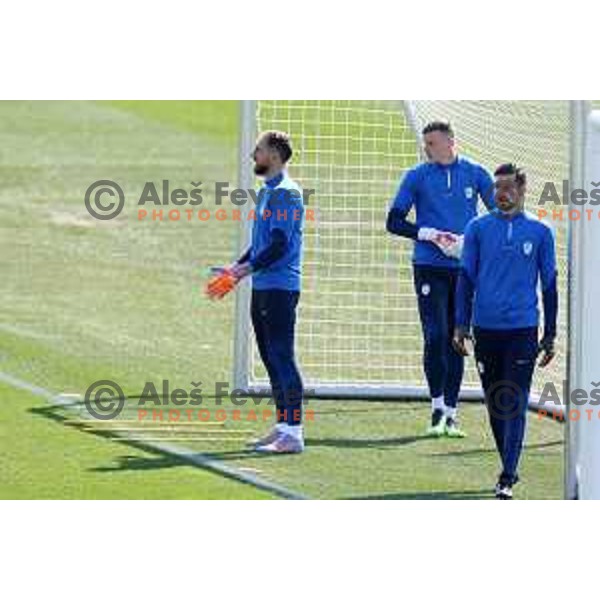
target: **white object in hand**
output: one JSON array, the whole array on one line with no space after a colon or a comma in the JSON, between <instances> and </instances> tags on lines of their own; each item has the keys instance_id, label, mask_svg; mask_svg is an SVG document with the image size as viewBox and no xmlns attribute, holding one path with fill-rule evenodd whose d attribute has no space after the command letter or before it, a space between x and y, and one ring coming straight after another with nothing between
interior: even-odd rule
<instances>
[{"instance_id":1,"label":"white object in hand","mask_svg":"<svg viewBox=\"0 0 600 600\"><path fill-rule=\"evenodd\" d=\"M445 234L439 237L435 242L436 244L446 256L451 258L460 259L462 254L464 238L462 235L449 234Z\"/></svg>"},{"instance_id":2,"label":"white object in hand","mask_svg":"<svg viewBox=\"0 0 600 600\"><path fill-rule=\"evenodd\" d=\"M435 228L421 227L418 231L417 236L419 241L435 241L438 236L439 236L441 232Z\"/></svg>"}]
</instances>

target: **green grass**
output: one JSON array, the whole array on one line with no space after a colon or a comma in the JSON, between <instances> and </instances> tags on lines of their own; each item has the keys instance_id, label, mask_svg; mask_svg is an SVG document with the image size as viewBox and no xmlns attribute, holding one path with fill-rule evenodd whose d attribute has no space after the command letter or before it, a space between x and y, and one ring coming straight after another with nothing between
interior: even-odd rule
<instances>
[{"instance_id":1,"label":"green grass","mask_svg":"<svg viewBox=\"0 0 600 600\"><path fill-rule=\"evenodd\" d=\"M46 408L37 396L0 384L0 436L2 440L2 452L0 456L0 499L193 499L266 498L270 496L251 487L184 464L172 457L150 453L100 437L83 433L44 416Z\"/></svg>"},{"instance_id":2,"label":"green grass","mask_svg":"<svg viewBox=\"0 0 600 600\"><path fill-rule=\"evenodd\" d=\"M128 394L139 394L145 382L169 378L172 387L190 388L190 382L202 380L206 408L215 408L209 393L215 382L229 380L233 350L233 302L207 303L199 291L208 266L229 261L236 250L236 230L233 222L137 222L135 204L145 182L169 179L172 187L190 188L190 182L202 180L206 209L216 207L210 190L215 181L237 181L237 104L229 102L0 102L0 123L5 141L0 148L0 241L1 263L0 370L55 392L83 393L94 380L117 380ZM243 451L243 441L266 427L261 423L226 424L224 429L241 441L207 442L197 438L184 445L312 497L333 498L392 497L486 497L499 467L481 406L465 406L463 423L471 435L465 442L422 438L428 410L424 403L313 402L315 421L307 424L308 452L301 457L259 458ZM74 415L50 408L44 400L2 384L0 410L3 445L0 497L89 498L255 498L269 495L169 458L70 427L65 421ZM524 458L520 497L556 498L561 496L561 426L532 418L528 446ZM96 179L115 179L126 192L124 214L111 223L91 220L82 202L86 188ZM308 354L306 335L299 340L308 366L320 375L340 374L318 364L326 353L345 346L340 331L350 318L355 334L362 325L342 306L332 308L336 321L321 327L322 343ZM371 342L368 359L374 363L396 351L393 364L406 369L402 352L411 351L421 342L412 328L399 349L393 321L368 324L382 334ZM382 235L379 241L369 240L386 269L385 300L369 295L369 303L382 302L383 312L411 289L398 283L397 249ZM307 259L320 260L319 277L330 268L331 248L318 255L309 249ZM322 236L334 248L352 249L352 235ZM308 294L301 310L306 323L316 313L315 296ZM370 376L370 366L365 362L353 372ZM387 203L372 196L378 215ZM338 273L352 275L351 268L339 267ZM306 288L315 291L310 273ZM407 138L393 143L409 147ZM379 270L364 273L377 279Z\"/></svg>"}]
</instances>

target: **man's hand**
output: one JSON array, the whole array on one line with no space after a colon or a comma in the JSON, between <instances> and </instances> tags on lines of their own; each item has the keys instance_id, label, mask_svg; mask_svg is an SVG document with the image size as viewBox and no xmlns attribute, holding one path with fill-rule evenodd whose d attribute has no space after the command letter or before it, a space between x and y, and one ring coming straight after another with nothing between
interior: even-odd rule
<instances>
[{"instance_id":1,"label":"man's hand","mask_svg":"<svg viewBox=\"0 0 600 600\"><path fill-rule=\"evenodd\" d=\"M450 232L442 231L432 228L423 227L419 229L417 238L421 241L428 241L434 244L447 256L453 258L460 259L462 254L463 242L463 236L455 234Z\"/></svg>"},{"instance_id":2,"label":"man's hand","mask_svg":"<svg viewBox=\"0 0 600 600\"><path fill-rule=\"evenodd\" d=\"M467 328L461 327L455 327L454 334L452 342L453 346L457 353L464 357L469 356L468 350L466 346L466 340L472 338Z\"/></svg>"},{"instance_id":3,"label":"man's hand","mask_svg":"<svg viewBox=\"0 0 600 600\"><path fill-rule=\"evenodd\" d=\"M464 236L458 235L448 232L441 232L434 241L446 256L460 260L462 253Z\"/></svg>"},{"instance_id":4,"label":"man's hand","mask_svg":"<svg viewBox=\"0 0 600 600\"><path fill-rule=\"evenodd\" d=\"M435 242L436 239L442 232L434 228L425 227L421 227L418 231L417 236L418 240L422 241L426 241Z\"/></svg>"},{"instance_id":5,"label":"man's hand","mask_svg":"<svg viewBox=\"0 0 600 600\"><path fill-rule=\"evenodd\" d=\"M556 355L554 343L554 337L546 336L540 341L538 351L538 356L542 353L542 357L538 364L542 368L547 366L553 359Z\"/></svg>"},{"instance_id":6,"label":"man's hand","mask_svg":"<svg viewBox=\"0 0 600 600\"><path fill-rule=\"evenodd\" d=\"M231 274L235 277L238 282L247 276L252 272L252 268L250 262L246 262L241 264L235 263L229 267Z\"/></svg>"},{"instance_id":7,"label":"man's hand","mask_svg":"<svg viewBox=\"0 0 600 600\"><path fill-rule=\"evenodd\" d=\"M223 298L234 289L238 281L227 267L223 268L220 267L211 269L212 272L212 276L208 282L205 290L208 297L214 300Z\"/></svg>"}]
</instances>

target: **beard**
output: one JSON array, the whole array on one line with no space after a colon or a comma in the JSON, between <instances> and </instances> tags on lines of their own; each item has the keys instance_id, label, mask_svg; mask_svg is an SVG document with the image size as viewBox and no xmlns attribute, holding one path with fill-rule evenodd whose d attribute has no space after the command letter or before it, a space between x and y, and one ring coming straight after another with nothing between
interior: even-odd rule
<instances>
[{"instance_id":1,"label":"beard","mask_svg":"<svg viewBox=\"0 0 600 600\"><path fill-rule=\"evenodd\" d=\"M255 164L254 167L254 173L257 175L263 175L267 173L268 171L268 167L264 165Z\"/></svg>"},{"instance_id":2,"label":"beard","mask_svg":"<svg viewBox=\"0 0 600 600\"><path fill-rule=\"evenodd\" d=\"M519 201L508 201L506 202L499 202L496 204L499 210L503 213L507 215L511 215L515 214L520 211L521 207Z\"/></svg>"}]
</instances>

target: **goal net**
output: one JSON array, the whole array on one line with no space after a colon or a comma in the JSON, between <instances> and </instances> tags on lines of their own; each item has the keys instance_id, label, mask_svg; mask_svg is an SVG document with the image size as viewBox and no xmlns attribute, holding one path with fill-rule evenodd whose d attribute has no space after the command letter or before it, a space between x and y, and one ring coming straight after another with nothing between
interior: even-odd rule
<instances>
[{"instance_id":1,"label":"goal net","mask_svg":"<svg viewBox=\"0 0 600 600\"><path fill-rule=\"evenodd\" d=\"M427 395L422 366L422 340L413 285L411 258L413 244L408 240L386 234L385 223L388 207L406 170L421 160L420 128L430 120L449 119L455 130L460 152L478 161L491 171L502 162L517 162L528 174L528 209L535 212L545 182L555 182L560 193L563 179L569 179L570 102L491 101L263 101L246 104L242 122L241 183L254 184L249 155L256 131L279 128L291 134L295 153L290 167L291 175L306 189L315 189L307 207L314 212L314 221L306 221L303 289L297 332L297 353L307 389L319 396L386 397L421 397ZM238 300L235 373L236 387L264 389L269 384L253 342L247 307L249 294L247 287ZM554 381L559 391L566 374L567 220L552 220L557 236L561 306L558 356L550 371L538 372L535 386L538 392L545 381ZM463 387L464 396L480 396L480 384L472 362L468 360ZM243 224L242 241L248 239L251 222Z\"/></svg>"}]
</instances>

